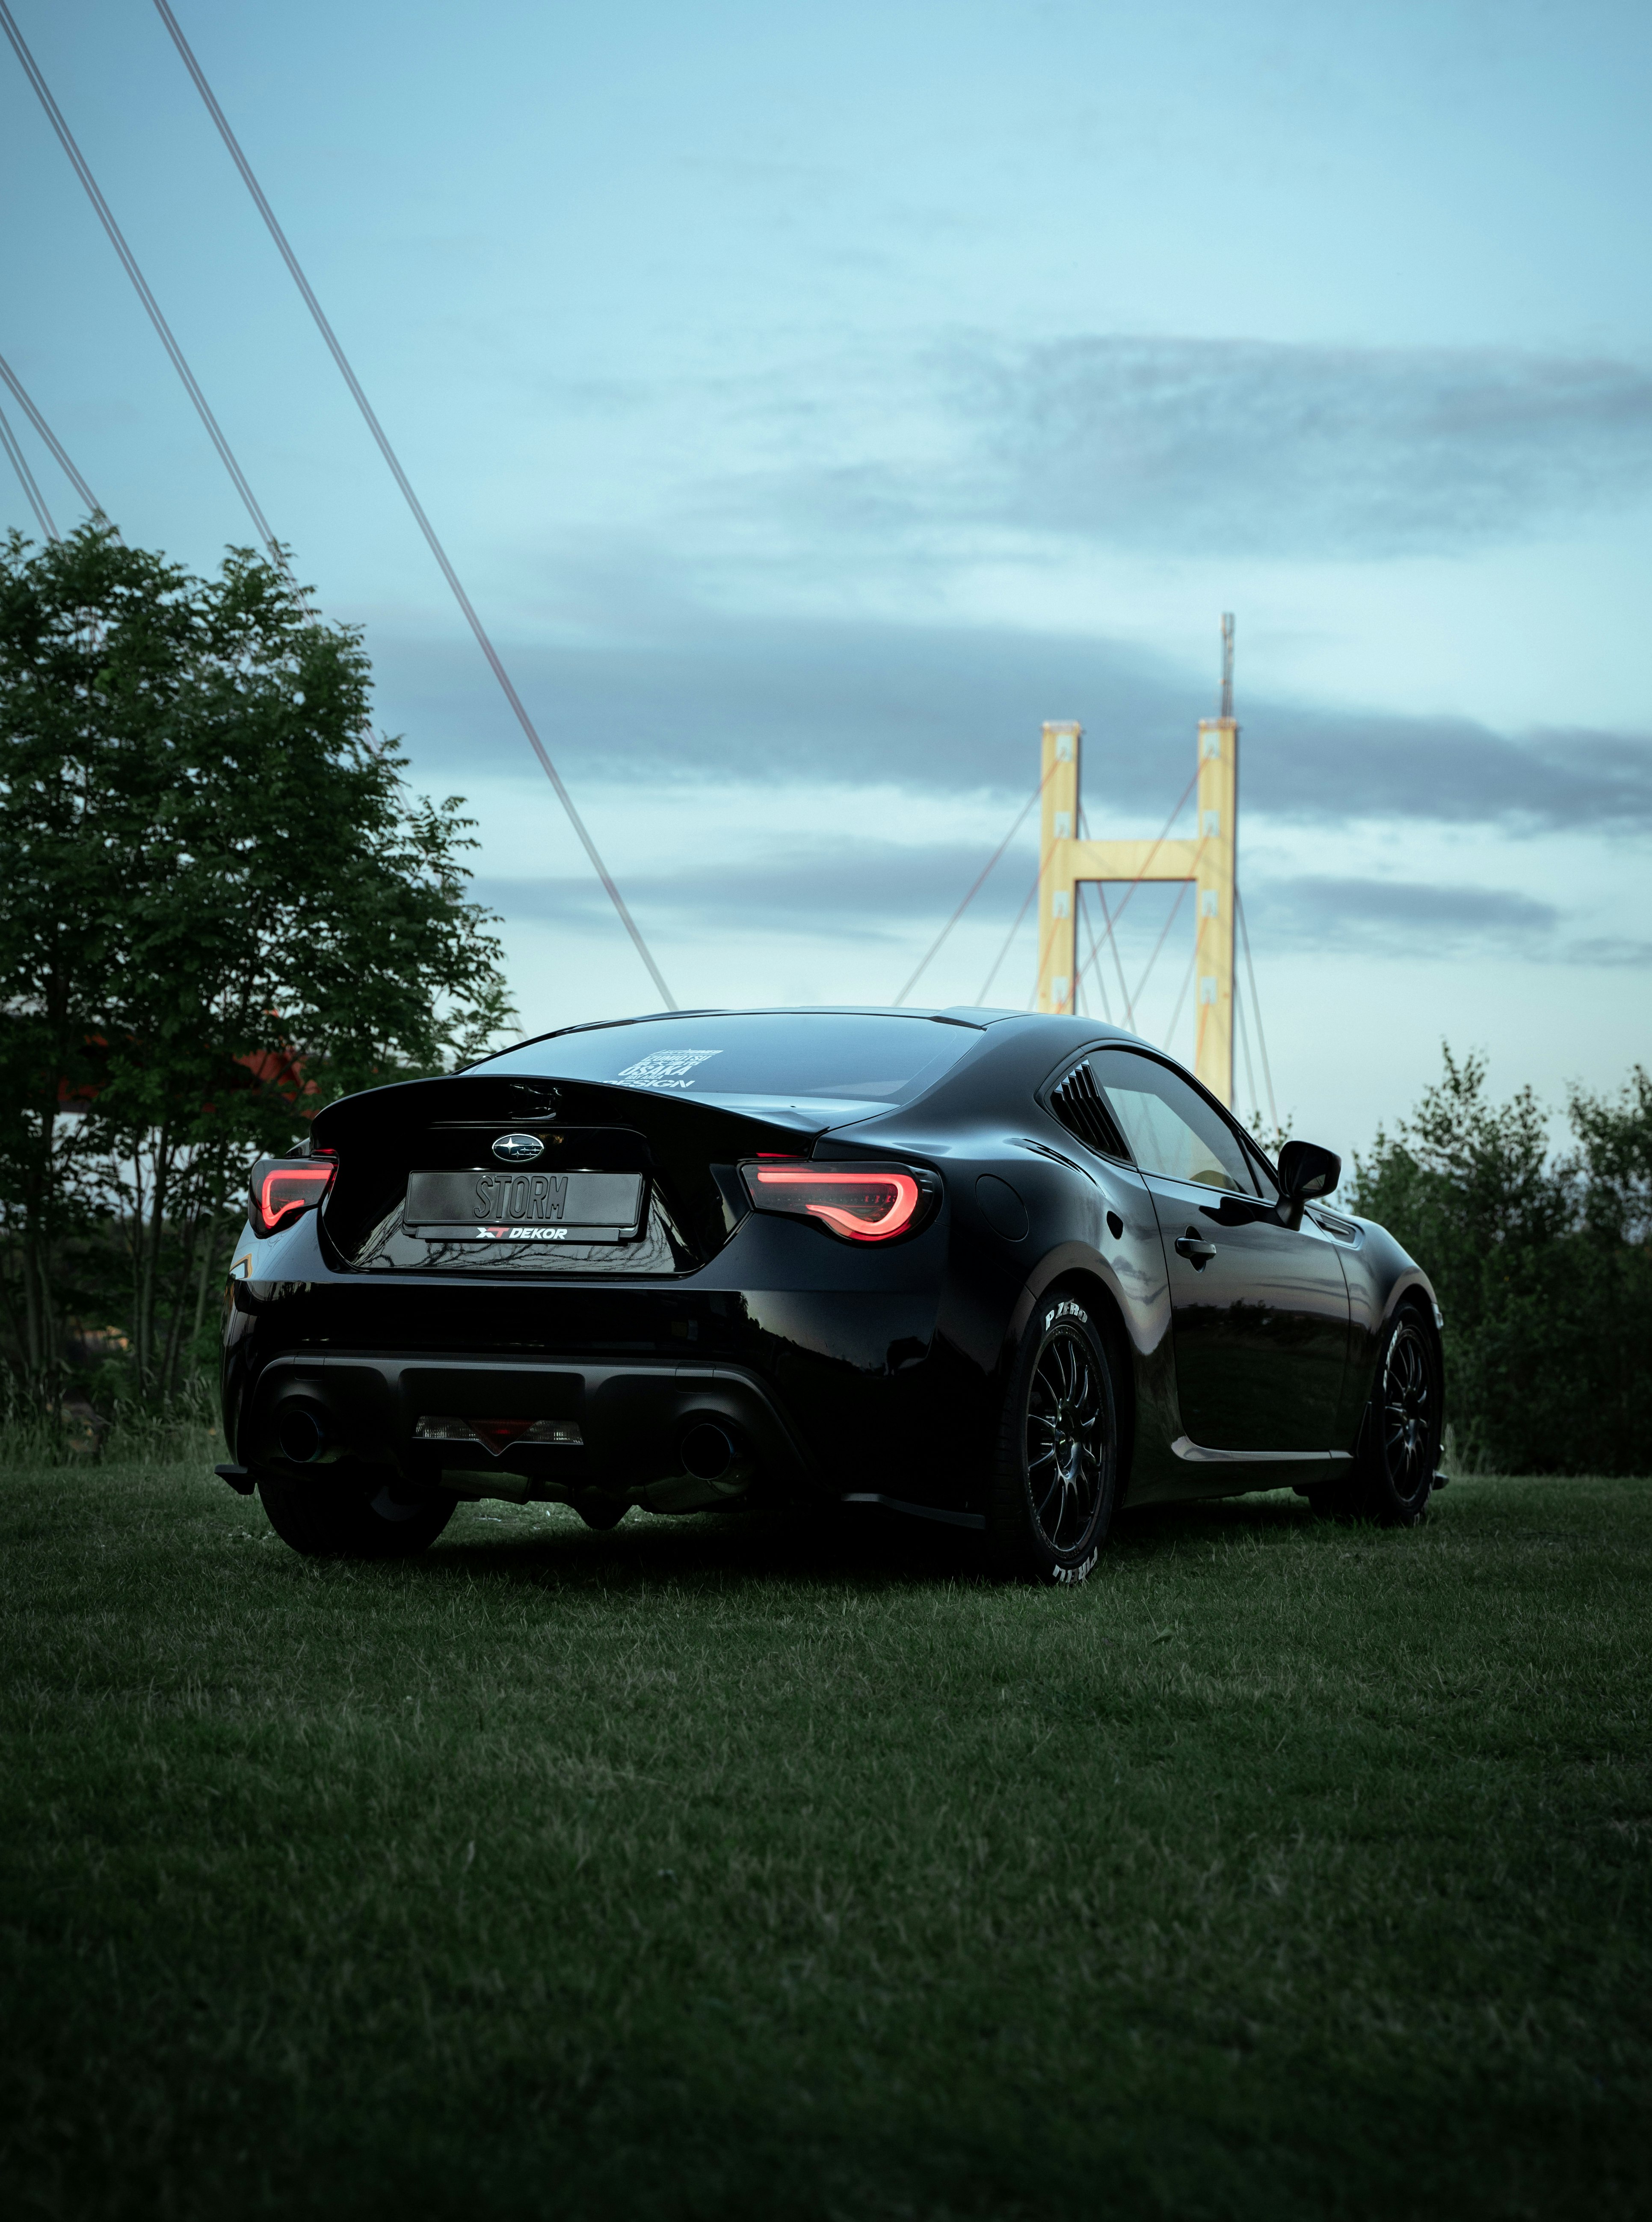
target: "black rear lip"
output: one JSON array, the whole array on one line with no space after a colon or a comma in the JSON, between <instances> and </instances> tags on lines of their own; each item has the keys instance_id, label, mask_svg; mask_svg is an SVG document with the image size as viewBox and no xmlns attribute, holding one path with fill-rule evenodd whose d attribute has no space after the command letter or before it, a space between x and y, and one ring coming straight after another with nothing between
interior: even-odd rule
<instances>
[{"instance_id":1,"label":"black rear lip","mask_svg":"<svg viewBox=\"0 0 1652 2222\"><path fill-rule=\"evenodd\" d=\"M719 1363L480 1356L474 1353L393 1353L332 1349L274 1355L261 1370L236 1448L248 1468L295 1472L275 1442L276 1412L292 1397L323 1408L346 1453L395 1465L409 1480L434 1482L444 1468L512 1472L588 1488L631 1487L677 1473L682 1435L699 1418L721 1418L748 1442L766 1473L789 1480L813 1481L813 1466L766 1384L751 1370ZM516 1445L497 1458L479 1445L418 1441L413 1431L426 1415L575 1420L582 1429L583 1448Z\"/></svg>"}]
</instances>

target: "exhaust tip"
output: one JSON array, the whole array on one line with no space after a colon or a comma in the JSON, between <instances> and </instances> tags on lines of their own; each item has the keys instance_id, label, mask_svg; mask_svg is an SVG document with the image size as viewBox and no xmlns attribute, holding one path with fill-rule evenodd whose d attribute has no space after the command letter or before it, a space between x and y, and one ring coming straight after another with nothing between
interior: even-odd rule
<instances>
[{"instance_id":1,"label":"exhaust tip","mask_svg":"<svg viewBox=\"0 0 1652 2222\"><path fill-rule=\"evenodd\" d=\"M709 1421L698 1422L683 1434L679 1453L683 1470L696 1479L709 1482L719 1480L726 1473L737 1457L736 1446L727 1431L719 1424Z\"/></svg>"},{"instance_id":2,"label":"exhaust tip","mask_svg":"<svg viewBox=\"0 0 1652 2222\"><path fill-rule=\"evenodd\" d=\"M276 1441L282 1456L291 1463L307 1466L322 1460L332 1447L333 1438L327 1415L321 1409L310 1403L293 1403L284 1408L278 1415L275 1428Z\"/></svg>"}]
</instances>

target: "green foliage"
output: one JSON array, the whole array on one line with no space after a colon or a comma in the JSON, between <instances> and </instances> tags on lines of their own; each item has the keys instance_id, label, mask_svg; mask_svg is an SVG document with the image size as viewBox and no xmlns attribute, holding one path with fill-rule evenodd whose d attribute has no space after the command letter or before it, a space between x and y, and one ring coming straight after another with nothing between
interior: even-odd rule
<instances>
[{"instance_id":1,"label":"green foliage","mask_svg":"<svg viewBox=\"0 0 1652 2222\"><path fill-rule=\"evenodd\" d=\"M1416 1532L1348 1531L1280 1496L1125 1516L1087 1587L1058 1593L988 1587L944 1531L778 1517L629 1522L606 1536L550 1508L463 1507L429 1559L401 1567L301 1562L204 1470L0 1474L0 2177L23 2217L692 2222L1642 2222L1652 2207L1652 1487L1636 1482L1457 1482Z\"/></svg>"},{"instance_id":2,"label":"green foliage","mask_svg":"<svg viewBox=\"0 0 1652 2222\"><path fill-rule=\"evenodd\" d=\"M1574 1090L1568 1108L1576 1146L1570 1156L1551 1157L1545 1113L1528 1088L1501 1106L1489 1101L1485 1059L1472 1055L1460 1061L1446 1048L1443 1076L1391 1136L1380 1131L1368 1160L1356 1160L1353 1208L1387 1226L1429 1274L1444 1309L1448 1406L1466 1463L1553 1472L1637 1472L1652 1469L1652 1082L1638 1066L1615 1102Z\"/></svg>"},{"instance_id":3,"label":"green foliage","mask_svg":"<svg viewBox=\"0 0 1652 2222\"><path fill-rule=\"evenodd\" d=\"M0 1177L12 1359L45 1399L59 1393L73 1320L118 1319L137 1385L164 1396L187 1373L238 1184L259 1149L287 1147L320 1104L341 1091L446 1066L476 1051L507 1015L490 920L465 900L467 827L455 797L439 806L406 795L401 756L370 734L368 664L357 630L322 623L288 575L248 551L232 551L217 579L201 580L95 524L38 552L15 534L0 551Z\"/></svg>"}]
</instances>

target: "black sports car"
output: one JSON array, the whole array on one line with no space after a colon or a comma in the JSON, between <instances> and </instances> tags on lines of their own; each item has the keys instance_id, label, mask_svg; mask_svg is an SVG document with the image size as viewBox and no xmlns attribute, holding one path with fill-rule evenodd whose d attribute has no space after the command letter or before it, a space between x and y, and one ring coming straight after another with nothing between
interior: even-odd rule
<instances>
[{"instance_id":1,"label":"black sports car","mask_svg":"<svg viewBox=\"0 0 1652 2222\"><path fill-rule=\"evenodd\" d=\"M222 1395L232 1486L259 1491L277 1532L302 1552L404 1554L427 1546L462 1498L556 1499L605 1528L636 1505L664 1514L716 1506L757 1487L812 1491L976 1528L999 1572L1074 1583L1089 1572L1118 1506L1293 1484L1318 1506L1412 1522L1434 1485L1442 1425L1440 1316L1425 1276L1381 1227L1327 1210L1340 1161L1312 1144L1287 1142L1277 1164L1184 1070L1140 1041L1089 1020L986 1010L810 1009L677 1014L562 1029L446 1077L388 1086L334 1102L316 1117L309 1152L254 1167L249 1221L227 1289Z\"/></svg>"}]
</instances>

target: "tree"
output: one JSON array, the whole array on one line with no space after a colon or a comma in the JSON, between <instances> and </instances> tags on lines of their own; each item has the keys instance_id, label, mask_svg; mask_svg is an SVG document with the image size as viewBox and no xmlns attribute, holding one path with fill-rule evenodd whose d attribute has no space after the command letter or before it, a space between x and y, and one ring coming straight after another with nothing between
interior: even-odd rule
<instances>
[{"instance_id":1,"label":"tree","mask_svg":"<svg viewBox=\"0 0 1652 2222\"><path fill-rule=\"evenodd\" d=\"M1369 1159L1356 1159L1354 1208L1388 1226L1431 1276L1444 1314L1448 1402L1459 1441L1470 1459L1504 1471L1647 1472L1652 1466L1652 1081L1637 1067L1616 1102L1573 1090L1568 1108L1577 1147L1567 1157L1550 1155L1546 1114L1529 1088L1499 1107L1489 1101L1484 1058L1456 1059L1446 1047L1443 1076L1391 1136L1379 1130Z\"/></svg>"},{"instance_id":2,"label":"tree","mask_svg":"<svg viewBox=\"0 0 1652 2222\"><path fill-rule=\"evenodd\" d=\"M438 805L407 794L404 757L370 733L368 664L359 629L323 623L287 575L248 550L231 551L216 579L200 580L96 523L40 551L14 533L0 551L0 1177L10 1251L4 1278L15 1361L41 1394L57 1393L68 1321L116 1239L132 1365L143 1388L171 1387L199 1320L229 1196L258 1148L287 1146L320 1103L355 1086L443 1069L479 1051L508 1016L490 918L466 899L468 826L456 796Z\"/></svg>"}]
</instances>

